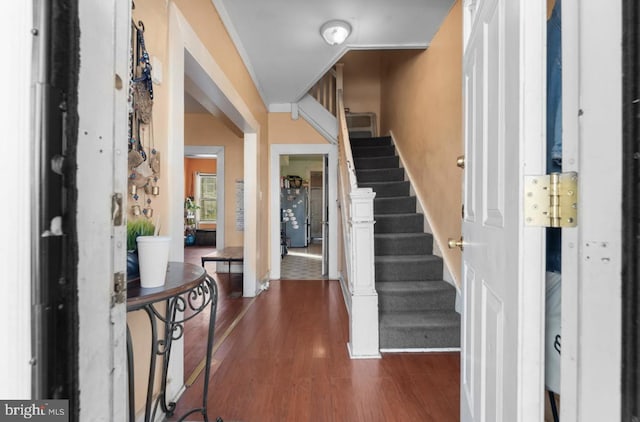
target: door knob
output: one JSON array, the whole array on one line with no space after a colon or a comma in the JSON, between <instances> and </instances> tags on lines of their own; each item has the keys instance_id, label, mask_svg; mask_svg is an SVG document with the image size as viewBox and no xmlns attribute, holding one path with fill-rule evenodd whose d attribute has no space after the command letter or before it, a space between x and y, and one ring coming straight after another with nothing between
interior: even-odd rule
<instances>
[{"instance_id":1,"label":"door knob","mask_svg":"<svg viewBox=\"0 0 640 422\"><path fill-rule=\"evenodd\" d=\"M456 162L457 167L464 169L465 167L465 156L463 155L459 156L458 155Z\"/></svg>"},{"instance_id":2,"label":"door knob","mask_svg":"<svg viewBox=\"0 0 640 422\"><path fill-rule=\"evenodd\" d=\"M459 248L460 248L461 252L464 248L464 244L463 237L462 237L458 240L450 238L448 240L448 246L450 249Z\"/></svg>"}]
</instances>

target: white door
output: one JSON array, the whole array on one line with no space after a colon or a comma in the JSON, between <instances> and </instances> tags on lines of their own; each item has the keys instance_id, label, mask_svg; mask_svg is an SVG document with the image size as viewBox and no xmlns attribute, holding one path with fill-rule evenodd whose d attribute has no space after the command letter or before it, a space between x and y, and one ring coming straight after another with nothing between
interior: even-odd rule
<instances>
[{"instance_id":1,"label":"white door","mask_svg":"<svg viewBox=\"0 0 640 422\"><path fill-rule=\"evenodd\" d=\"M466 0L464 6L464 40L463 79L465 142L464 211L462 230L464 241L462 277L463 291L463 317L461 371L461 420L495 422L542 421L544 300L543 243L543 228L523 228L523 175L544 173L545 32L545 2L541 0Z\"/></svg>"}]
</instances>

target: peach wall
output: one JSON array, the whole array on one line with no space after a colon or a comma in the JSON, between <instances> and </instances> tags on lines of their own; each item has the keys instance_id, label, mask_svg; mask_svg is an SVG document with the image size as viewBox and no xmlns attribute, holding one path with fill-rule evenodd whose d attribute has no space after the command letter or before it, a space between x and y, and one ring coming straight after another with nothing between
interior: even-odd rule
<instances>
[{"instance_id":1,"label":"peach wall","mask_svg":"<svg viewBox=\"0 0 640 422\"><path fill-rule=\"evenodd\" d=\"M234 133L220 120L209 114L192 114L185 114L185 145L194 146L223 146L225 151L224 168L216 171L224 171L225 177L225 196L224 200L225 212L225 246L242 246L244 237L242 232L236 230L235 221L235 184L236 180L242 179L244 174L244 141Z\"/></svg>"},{"instance_id":2,"label":"peach wall","mask_svg":"<svg viewBox=\"0 0 640 422\"><path fill-rule=\"evenodd\" d=\"M160 151L161 165L161 174L157 184L160 189L160 195L149 198L153 201L150 205L154 212L153 219L158 218L162 227L169 227L168 216L168 203L167 186L169 186L166 175L167 157L168 146L167 141L168 126L164 123L168 120L168 90L166 84L154 84L153 125L153 131L147 126L142 126L141 137L146 147L151 143L149 134L153 133L153 143L156 149ZM133 20L137 22L142 19L145 27L144 38L148 54L157 58L163 65L165 72L168 59L168 52L166 40L168 32L167 15L167 9L164 1L156 0L141 2L133 12ZM130 196L127 203L132 206L134 202ZM144 197L137 202L142 206L145 199ZM159 234L167 235L166 231ZM147 147L147 151L151 148Z\"/></svg>"},{"instance_id":3,"label":"peach wall","mask_svg":"<svg viewBox=\"0 0 640 422\"><path fill-rule=\"evenodd\" d=\"M276 113L272 112L268 114L269 128L268 138L270 143L277 144L327 144L326 139L319 134L308 122L301 117L296 120L291 119L291 113Z\"/></svg>"},{"instance_id":4,"label":"peach wall","mask_svg":"<svg viewBox=\"0 0 640 422\"><path fill-rule=\"evenodd\" d=\"M343 70L344 90L344 97L345 107L349 109L351 113L368 112L376 113L378 134L380 133L381 91L381 68L383 52L375 50L371 51L365 50L360 51L356 50L347 53L341 58L339 62L344 64Z\"/></svg>"},{"instance_id":5,"label":"peach wall","mask_svg":"<svg viewBox=\"0 0 640 422\"><path fill-rule=\"evenodd\" d=\"M462 172L455 164L457 156L463 154L464 148L462 134L462 23L461 2L458 0L443 23L427 50L419 52L411 51L386 53L383 62L381 128L383 134L392 131L399 151L405 160L405 166L414 179L414 186L418 196L422 198L437 242L441 247L444 258L456 282L460 282L461 253L457 250L451 250L446 247L448 237L460 237L461 223Z\"/></svg>"},{"instance_id":6,"label":"peach wall","mask_svg":"<svg viewBox=\"0 0 640 422\"><path fill-rule=\"evenodd\" d=\"M212 159L184 158L185 166L185 197L195 197L195 172L215 174L217 173L217 159Z\"/></svg>"}]
</instances>

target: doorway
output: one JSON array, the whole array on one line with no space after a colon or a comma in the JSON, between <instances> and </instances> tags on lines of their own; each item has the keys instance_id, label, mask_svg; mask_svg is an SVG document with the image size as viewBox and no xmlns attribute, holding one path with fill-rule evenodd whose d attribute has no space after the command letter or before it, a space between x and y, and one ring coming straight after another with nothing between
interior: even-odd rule
<instances>
[{"instance_id":1,"label":"doorway","mask_svg":"<svg viewBox=\"0 0 640 422\"><path fill-rule=\"evenodd\" d=\"M317 280L326 278L326 267L322 264L327 260L323 253L324 235L323 230L326 220L326 190L324 174L324 163L326 155L281 155L280 160L280 205L281 223L280 227L281 243L281 279L302 280Z\"/></svg>"},{"instance_id":2,"label":"doorway","mask_svg":"<svg viewBox=\"0 0 640 422\"><path fill-rule=\"evenodd\" d=\"M271 252L270 261L271 266L270 279L280 279L282 274L282 248L283 238L281 234L284 216L281 205L282 190L285 186L281 174L281 162L284 158L285 164L293 156L316 157L321 158L318 169L313 167L312 171L319 171L323 173L324 212L322 241L320 254L321 260L315 259L322 266L320 272L330 279L337 279L338 275L337 256L338 235L337 224L337 149L335 145L329 144L272 144L270 152L270 221L271 229L270 248ZM311 169L306 174L307 189L309 188ZM307 239L311 240L306 246L311 244L312 249L316 247L310 237L306 235ZM295 174L293 169L283 176L291 175L303 177ZM303 255L309 255L308 251L303 251ZM310 230L306 225L306 220L304 230ZM311 255L318 256L316 250ZM296 195L294 191L291 195ZM300 222L297 227L301 227Z\"/></svg>"}]
</instances>

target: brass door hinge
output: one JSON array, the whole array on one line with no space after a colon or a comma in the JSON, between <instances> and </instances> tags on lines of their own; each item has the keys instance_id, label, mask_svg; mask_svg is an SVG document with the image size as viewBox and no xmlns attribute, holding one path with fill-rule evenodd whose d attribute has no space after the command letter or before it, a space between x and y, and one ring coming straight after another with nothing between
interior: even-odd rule
<instances>
[{"instance_id":1,"label":"brass door hinge","mask_svg":"<svg viewBox=\"0 0 640 422\"><path fill-rule=\"evenodd\" d=\"M578 183L578 176L576 172L567 172L565 173L553 173L548 175L532 176L525 176L524 214L526 226L559 227L576 227L577 223Z\"/></svg>"},{"instance_id":2,"label":"brass door hinge","mask_svg":"<svg viewBox=\"0 0 640 422\"><path fill-rule=\"evenodd\" d=\"M113 300L114 304L120 304L125 303L127 295L127 286L125 274L124 272L119 272L114 274L114 287Z\"/></svg>"}]
</instances>

